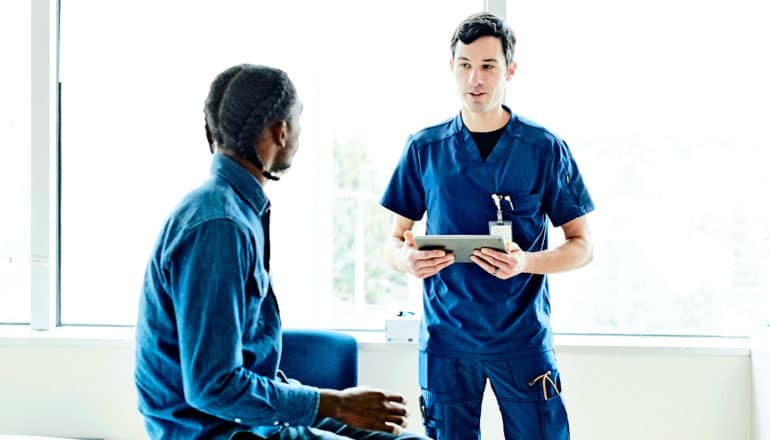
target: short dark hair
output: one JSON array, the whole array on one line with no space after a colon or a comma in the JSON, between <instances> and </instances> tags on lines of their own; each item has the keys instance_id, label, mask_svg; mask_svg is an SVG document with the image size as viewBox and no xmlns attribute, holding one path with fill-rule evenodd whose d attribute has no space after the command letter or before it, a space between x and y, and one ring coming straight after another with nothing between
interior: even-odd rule
<instances>
[{"instance_id":1,"label":"short dark hair","mask_svg":"<svg viewBox=\"0 0 770 440\"><path fill-rule=\"evenodd\" d=\"M212 152L215 146L232 151L251 162L261 170L263 165L254 148L256 141L264 129L274 122L288 120L291 109L296 100L296 89L285 72L279 69L260 65L241 64L230 68L219 74L212 83L204 107L206 134Z\"/></svg>"},{"instance_id":2,"label":"short dark hair","mask_svg":"<svg viewBox=\"0 0 770 440\"><path fill-rule=\"evenodd\" d=\"M513 57L516 40L512 29L506 24L504 20L493 14L486 12L470 15L460 23L453 34L451 42L451 50L453 58L458 41L464 44L470 44L480 37L491 36L498 38L502 45L502 49L506 62L506 66L510 65L513 61Z\"/></svg>"}]
</instances>

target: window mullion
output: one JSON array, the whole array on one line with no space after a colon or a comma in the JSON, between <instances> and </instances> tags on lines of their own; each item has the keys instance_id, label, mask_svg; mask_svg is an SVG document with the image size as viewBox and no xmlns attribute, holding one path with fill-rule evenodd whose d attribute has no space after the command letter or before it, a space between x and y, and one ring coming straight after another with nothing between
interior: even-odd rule
<instances>
[{"instance_id":1,"label":"window mullion","mask_svg":"<svg viewBox=\"0 0 770 440\"><path fill-rule=\"evenodd\" d=\"M485 11L492 13L506 20L506 15L507 11L506 8L507 4L507 0L484 0L484 7Z\"/></svg>"},{"instance_id":2,"label":"window mullion","mask_svg":"<svg viewBox=\"0 0 770 440\"><path fill-rule=\"evenodd\" d=\"M31 5L31 180L31 237L30 244L31 266L31 328L44 331L55 326L57 322L57 248L58 224L56 215L58 203L58 134L58 63L58 0L32 0Z\"/></svg>"}]
</instances>

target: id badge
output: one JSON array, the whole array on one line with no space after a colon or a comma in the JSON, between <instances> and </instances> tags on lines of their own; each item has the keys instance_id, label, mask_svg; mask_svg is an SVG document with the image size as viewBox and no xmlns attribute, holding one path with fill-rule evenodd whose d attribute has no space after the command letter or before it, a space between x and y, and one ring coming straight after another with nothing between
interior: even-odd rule
<instances>
[{"instance_id":1,"label":"id badge","mask_svg":"<svg viewBox=\"0 0 770 440\"><path fill-rule=\"evenodd\" d=\"M512 242L512 221L489 221L489 235L495 235L500 236L507 242Z\"/></svg>"}]
</instances>

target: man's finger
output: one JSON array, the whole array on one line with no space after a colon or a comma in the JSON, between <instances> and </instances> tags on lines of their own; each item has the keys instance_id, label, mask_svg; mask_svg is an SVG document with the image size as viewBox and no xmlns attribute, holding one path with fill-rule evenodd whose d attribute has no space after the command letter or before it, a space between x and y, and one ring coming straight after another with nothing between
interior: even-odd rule
<instances>
[{"instance_id":1,"label":"man's finger","mask_svg":"<svg viewBox=\"0 0 770 440\"><path fill-rule=\"evenodd\" d=\"M386 418L386 422L391 423L397 426L404 427L404 429L407 425L407 421L406 417L396 416L390 416Z\"/></svg>"},{"instance_id":2,"label":"man's finger","mask_svg":"<svg viewBox=\"0 0 770 440\"><path fill-rule=\"evenodd\" d=\"M478 265L483 269L492 274L496 275L495 271L495 267L499 267L492 264L483 258L475 255L474 254L471 258L472 261Z\"/></svg>"},{"instance_id":3,"label":"man's finger","mask_svg":"<svg viewBox=\"0 0 770 440\"><path fill-rule=\"evenodd\" d=\"M434 267L440 267L441 265L454 260L454 257L450 254L451 255L446 255L438 257L434 257L418 263L422 267L429 268ZM434 251L437 252L444 252L442 251Z\"/></svg>"},{"instance_id":4,"label":"man's finger","mask_svg":"<svg viewBox=\"0 0 770 440\"><path fill-rule=\"evenodd\" d=\"M415 273L415 275L421 278L426 278L435 274L441 270L445 268L454 263L454 258L450 253L446 259L442 259L437 263L433 264L419 265L419 263Z\"/></svg>"},{"instance_id":5,"label":"man's finger","mask_svg":"<svg viewBox=\"0 0 770 440\"><path fill-rule=\"evenodd\" d=\"M403 425L388 421L388 422L383 423L384 428L382 429L381 430L397 436L401 435L403 432L403 428L407 425Z\"/></svg>"},{"instance_id":6,"label":"man's finger","mask_svg":"<svg viewBox=\"0 0 770 440\"><path fill-rule=\"evenodd\" d=\"M419 256L418 258L423 259L431 259L445 257L447 254L447 252L443 250L432 250L428 251L422 251Z\"/></svg>"},{"instance_id":7,"label":"man's finger","mask_svg":"<svg viewBox=\"0 0 770 440\"><path fill-rule=\"evenodd\" d=\"M443 260L435 260L431 259L429 260L421 260L415 261L414 266L415 273L423 273L433 271L437 271L441 264Z\"/></svg>"},{"instance_id":8,"label":"man's finger","mask_svg":"<svg viewBox=\"0 0 770 440\"><path fill-rule=\"evenodd\" d=\"M405 403L405 400L403 396L399 394L387 393L385 393L385 399L390 402Z\"/></svg>"},{"instance_id":9,"label":"man's finger","mask_svg":"<svg viewBox=\"0 0 770 440\"><path fill-rule=\"evenodd\" d=\"M388 403L390 404L386 404L388 411L389 416L407 416L408 414L407 410L403 405L395 403Z\"/></svg>"},{"instance_id":10,"label":"man's finger","mask_svg":"<svg viewBox=\"0 0 770 440\"><path fill-rule=\"evenodd\" d=\"M491 249L487 248L480 249L481 257L493 265L500 265L499 263L507 263L507 254Z\"/></svg>"}]
</instances>

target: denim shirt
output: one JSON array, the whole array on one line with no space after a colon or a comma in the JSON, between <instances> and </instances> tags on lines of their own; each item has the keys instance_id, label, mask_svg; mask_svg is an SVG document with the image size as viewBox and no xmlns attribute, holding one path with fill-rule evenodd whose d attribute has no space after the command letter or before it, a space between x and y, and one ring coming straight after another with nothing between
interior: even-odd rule
<instances>
[{"instance_id":1,"label":"denim shirt","mask_svg":"<svg viewBox=\"0 0 770 440\"><path fill-rule=\"evenodd\" d=\"M139 400L139 410L144 416L147 430L152 439L209 439L228 438L232 432L242 430L267 435L285 425L310 426L316 418L320 395L316 388L283 383L275 378L281 351L281 323L269 273L269 201L257 179L234 161L216 153L212 159L211 176L201 187L187 195L166 221L146 269L136 331L136 358L135 379Z\"/></svg>"}]
</instances>

